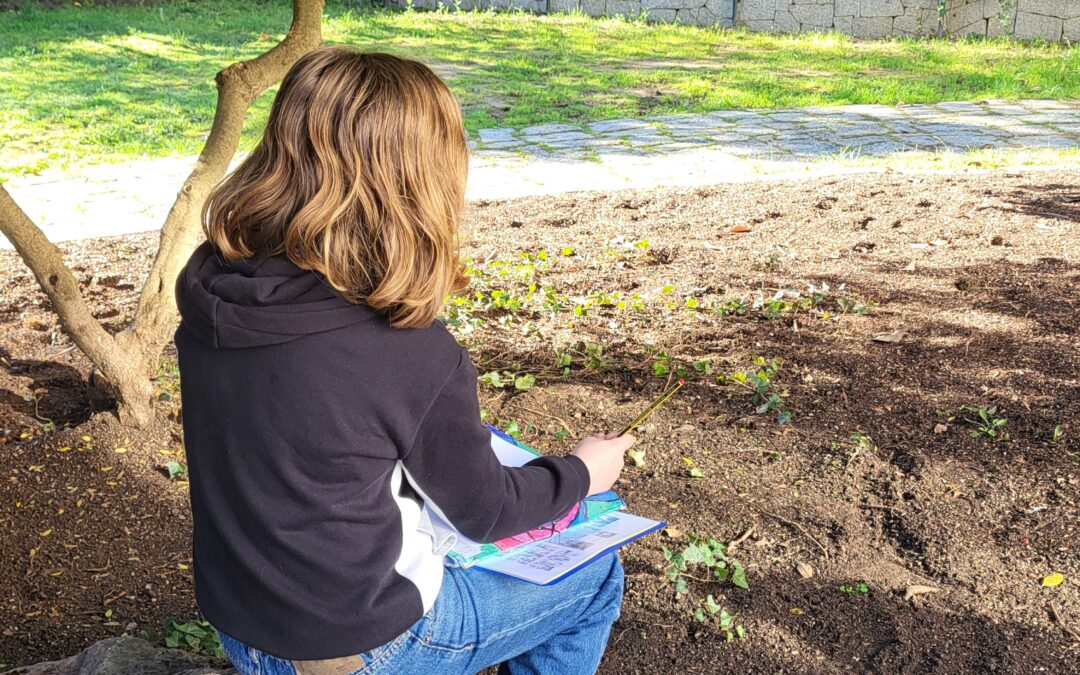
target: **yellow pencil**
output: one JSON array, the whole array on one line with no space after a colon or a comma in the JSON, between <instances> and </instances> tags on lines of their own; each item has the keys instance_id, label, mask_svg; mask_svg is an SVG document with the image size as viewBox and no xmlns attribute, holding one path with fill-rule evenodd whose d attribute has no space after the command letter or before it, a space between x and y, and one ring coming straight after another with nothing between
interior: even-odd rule
<instances>
[{"instance_id":1,"label":"yellow pencil","mask_svg":"<svg viewBox=\"0 0 1080 675\"><path fill-rule=\"evenodd\" d=\"M665 392L644 411L621 431L617 435L622 436L631 431L640 424L675 393L685 384L685 379L679 379L677 383Z\"/></svg>"}]
</instances>

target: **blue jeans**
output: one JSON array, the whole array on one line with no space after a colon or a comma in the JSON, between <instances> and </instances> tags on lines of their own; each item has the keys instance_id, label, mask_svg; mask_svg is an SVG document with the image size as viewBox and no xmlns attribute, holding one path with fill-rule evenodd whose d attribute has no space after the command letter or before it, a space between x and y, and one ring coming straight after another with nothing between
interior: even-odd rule
<instances>
[{"instance_id":1,"label":"blue jeans","mask_svg":"<svg viewBox=\"0 0 1080 675\"><path fill-rule=\"evenodd\" d=\"M551 586L539 586L481 570L447 566L441 591L432 609L406 632L388 643L360 655L365 667L353 672L364 675L403 674L410 675L472 673L501 662L500 672L515 675L570 675L594 673L600 663L613 622L619 617L623 592L623 570L617 554L601 558ZM221 644L240 675L296 675L292 662L253 649L221 632Z\"/></svg>"}]
</instances>

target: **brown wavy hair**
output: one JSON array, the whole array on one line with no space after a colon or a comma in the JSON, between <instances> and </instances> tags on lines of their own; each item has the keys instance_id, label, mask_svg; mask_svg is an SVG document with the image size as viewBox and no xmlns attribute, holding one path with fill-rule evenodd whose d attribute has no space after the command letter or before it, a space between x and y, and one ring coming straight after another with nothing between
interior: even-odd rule
<instances>
[{"instance_id":1,"label":"brown wavy hair","mask_svg":"<svg viewBox=\"0 0 1080 675\"><path fill-rule=\"evenodd\" d=\"M218 253L230 260L286 255L297 266L317 272L350 303L365 303L388 316L394 327L426 327L438 316L447 294L464 287L457 232L464 203L468 153L459 105L444 83L424 64L381 53L366 53L343 47L326 47L303 56L286 74L273 104L262 139L248 157L210 194L203 211L204 233Z\"/></svg>"}]
</instances>

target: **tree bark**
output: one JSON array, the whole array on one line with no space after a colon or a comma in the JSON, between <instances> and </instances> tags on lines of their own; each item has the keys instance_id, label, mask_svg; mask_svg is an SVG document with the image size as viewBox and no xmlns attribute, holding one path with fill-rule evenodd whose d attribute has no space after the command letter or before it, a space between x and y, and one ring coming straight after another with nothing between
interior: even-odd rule
<instances>
[{"instance_id":1,"label":"tree bark","mask_svg":"<svg viewBox=\"0 0 1080 675\"><path fill-rule=\"evenodd\" d=\"M143 426L149 422L152 414L150 399L152 393L150 383L140 360L132 358L131 348L108 333L92 315L80 291L77 280L63 261L61 253L15 202L4 188L0 185L0 229L9 240L34 274L39 284L49 298L64 330L117 391L120 401L126 405L121 414L135 425Z\"/></svg>"},{"instance_id":2,"label":"tree bark","mask_svg":"<svg viewBox=\"0 0 1080 675\"><path fill-rule=\"evenodd\" d=\"M182 186L162 228L159 249L143 290L131 329L148 353L156 357L170 338L175 325L176 310L173 286L178 273L197 244L202 228L202 206L209 193L225 174L238 146L246 113L252 102L271 85L280 80L297 59L322 44L321 25L324 0L293 0L293 17L291 27L283 40L269 51L250 61L235 63L217 74L218 100L214 121L206 143L192 171Z\"/></svg>"},{"instance_id":3,"label":"tree bark","mask_svg":"<svg viewBox=\"0 0 1080 675\"><path fill-rule=\"evenodd\" d=\"M60 252L0 185L0 231L10 240L51 301L65 331L116 391L121 420L145 427L153 418L151 377L158 357L174 330L176 319L174 286L177 275L197 243L201 232L201 210L207 195L225 174L238 146L246 113L252 102L271 85L281 79L298 58L322 44L321 25L324 0L293 0L292 25L282 42L253 60L234 63L217 74L218 101L212 128L196 164L181 188L162 228L158 252L140 295L135 317L124 332L111 336L91 314L71 271L65 266Z\"/></svg>"}]
</instances>

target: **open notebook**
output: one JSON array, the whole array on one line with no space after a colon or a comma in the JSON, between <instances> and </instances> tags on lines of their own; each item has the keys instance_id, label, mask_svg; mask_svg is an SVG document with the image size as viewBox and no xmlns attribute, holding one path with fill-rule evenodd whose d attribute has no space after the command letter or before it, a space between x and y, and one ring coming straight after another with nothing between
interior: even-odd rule
<instances>
[{"instance_id":1,"label":"open notebook","mask_svg":"<svg viewBox=\"0 0 1080 675\"><path fill-rule=\"evenodd\" d=\"M433 528L436 542L441 542L445 553L463 567L476 567L543 585L554 583L594 560L662 527L664 523L623 512L625 504L614 492L609 491L588 497L558 519L526 532L490 543L476 542L459 533L436 513L425 506L425 510ZM540 454L492 427L492 449L504 466L522 466Z\"/></svg>"}]
</instances>

